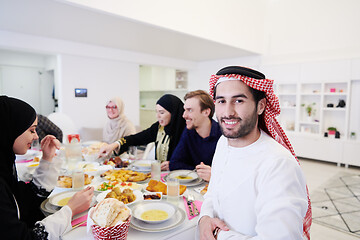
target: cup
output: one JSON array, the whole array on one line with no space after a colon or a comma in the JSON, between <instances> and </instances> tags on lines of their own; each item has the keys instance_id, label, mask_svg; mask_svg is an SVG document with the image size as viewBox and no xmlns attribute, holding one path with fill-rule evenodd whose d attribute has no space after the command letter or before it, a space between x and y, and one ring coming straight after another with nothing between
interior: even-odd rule
<instances>
[{"instance_id":1,"label":"cup","mask_svg":"<svg viewBox=\"0 0 360 240\"><path fill-rule=\"evenodd\" d=\"M153 160L151 163L151 179L155 180L160 181L161 175L160 177L161 173L161 164L160 160Z\"/></svg>"},{"instance_id":2,"label":"cup","mask_svg":"<svg viewBox=\"0 0 360 240\"><path fill-rule=\"evenodd\" d=\"M168 178L166 184L167 182L167 201L175 205L178 205L179 199L179 194L180 190L179 179L173 178Z\"/></svg>"},{"instance_id":3,"label":"cup","mask_svg":"<svg viewBox=\"0 0 360 240\"><path fill-rule=\"evenodd\" d=\"M37 150L37 151L41 150L41 145L40 147L39 139L37 139L33 141L31 145L31 149L33 150Z\"/></svg>"},{"instance_id":4,"label":"cup","mask_svg":"<svg viewBox=\"0 0 360 240\"><path fill-rule=\"evenodd\" d=\"M137 155L137 147L135 146L131 146L129 147L127 152L129 156L129 160L135 160Z\"/></svg>"},{"instance_id":5,"label":"cup","mask_svg":"<svg viewBox=\"0 0 360 240\"><path fill-rule=\"evenodd\" d=\"M84 188L84 180L85 182L84 175L84 171L81 169L74 169L72 173L72 188L75 190L80 190Z\"/></svg>"}]
</instances>

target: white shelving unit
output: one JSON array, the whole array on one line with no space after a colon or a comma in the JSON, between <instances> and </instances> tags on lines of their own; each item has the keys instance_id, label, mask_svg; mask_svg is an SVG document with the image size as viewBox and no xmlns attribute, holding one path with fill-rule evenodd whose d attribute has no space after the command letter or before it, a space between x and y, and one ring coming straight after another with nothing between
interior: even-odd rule
<instances>
[{"instance_id":1,"label":"white shelving unit","mask_svg":"<svg viewBox=\"0 0 360 240\"><path fill-rule=\"evenodd\" d=\"M142 129L146 129L152 124L157 121L155 108L157 100L162 96L167 93L172 94L179 97L182 101L184 96L187 92L188 80L188 75L187 71L170 68L161 67L153 66L141 66L140 69L140 125Z\"/></svg>"},{"instance_id":2,"label":"white shelving unit","mask_svg":"<svg viewBox=\"0 0 360 240\"><path fill-rule=\"evenodd\" d=\"M283 128L286 132L298 156L315 159L334 162L340 164L360 166L360 141L351 139L350 134L353 130L348 127L359 123L354 123L350 124L349 116L351 111L360 112L355 109L350 109L351 91L350 92L351 81L344 81L341 82L303 83L278 83L275 87L275 93L279 98L281 109L281 113L278 119ZM340 138L336 139L333 134L326 137L323 136L329 127L335 127L340 133ZM311 106L311 116L309 116L306 110L306 106ZM341 107L338 105L341 100L345 101L345 106Z\"/></svg>"}]
</instances>

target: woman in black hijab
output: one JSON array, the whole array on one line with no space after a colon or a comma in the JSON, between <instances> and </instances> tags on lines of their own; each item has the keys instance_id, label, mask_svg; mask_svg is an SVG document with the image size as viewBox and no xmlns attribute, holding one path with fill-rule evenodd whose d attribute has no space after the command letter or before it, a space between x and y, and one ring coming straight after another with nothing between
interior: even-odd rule
<instances>
[{"instance_id":1,"label":"woman in black hijab","mask_svg":"<svg viewBox=\"0 0 360 240\"><path fill-rule=\"evenodd\" d=\"M162 170L169 170L169 161L174 150L178 143L185 126L185 121L182 116L184 111L183 106L183 102L176 96L169 94L165 94L157 101L156 105L157 119L159 120L146 130L133 135L127 136L111 144L102 147L100 151L100 156L103 157L120 147L120 151L116 151L117 155L127 151L130 146L144 145L155 141L156 156L154 157L162 162L161 167Z\"/></svg>"},{"instance_id":2,"label":"woman in black hijab","mask_svg":"<svg viewBox=\"0 0 360 240\"><path fill-rule=\"evenodd\" d=\"M41 141L41 145L43 154L42 158L31 182L27 184L18 180L15 164L15 154L25 154L30 147L32 142L39 138L36 132L37 120L37 116L35 110L29 105L21 100L4 96L0 96L0 124L1 128L0 139L0 225L1 239L58 239L61 234L71 229L71 220L72 216L85 210L89 207L93 192L92 188L84 190L74 196L69 204L54 214L44 219L44 216L40 210L40 205L50 193L56 182L57 177L54 157L56 149L60 148L60 142L53 136L48 135Z\"/></svg>"}]
</instances>

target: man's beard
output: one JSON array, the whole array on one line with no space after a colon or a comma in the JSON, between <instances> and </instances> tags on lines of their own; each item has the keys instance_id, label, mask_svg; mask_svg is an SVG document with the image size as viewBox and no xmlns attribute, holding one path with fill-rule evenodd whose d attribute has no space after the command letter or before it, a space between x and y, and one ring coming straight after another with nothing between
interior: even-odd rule
<instances>
[{"instance_id":1,"label":"man's beard","mask_svg":"<svg viewBox=\"0 0 360 240\"><path fill-rule=\"evenodd\" d=\"M256 111L254 111L250 118L244 119L232 117L224 117L220 118L220 122L218 118L218 121L220 124L221 131L224 136L228 138L234 139L239 138L246 136L256 127L258 118ZM238 130L233 129L231 133L223 126L223 120L239 120L240 124L240 126L238 126Z\"/></svg>"},{"instance_id":2,"label":"man's beard","mask_svg":"<svg viewBox=\"0 0 360 240\"><path fill-rule=\"evenodd\" d=\"M197 124L196 126L192 120L191 119L191 124L188 128L188 125L185 126L189 129L187 130L196 130L198 128Z\"/></svg>"}]
</instances>

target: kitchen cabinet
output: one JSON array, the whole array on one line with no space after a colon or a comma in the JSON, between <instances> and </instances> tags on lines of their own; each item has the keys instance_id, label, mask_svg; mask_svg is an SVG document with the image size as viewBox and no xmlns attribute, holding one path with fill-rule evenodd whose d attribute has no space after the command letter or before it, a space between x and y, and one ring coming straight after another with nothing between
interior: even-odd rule
<instances>
[{"instance_id":1,"label":"kitchen cabinet","mask_svg":"<svg viewBox=\"0 0 360 240\"><path fill-rule=\"evenodd\" d=\"M155 106L158 99L165 94L172 94L178 97L182 100L184 96L187 92L188 80L188 75L186 70L180 70L172 68L161 67L155 66L140 66L140 125L142 129L146 129L153 123L157 121L156 116Z\"/></svg>"}]
</instances>

